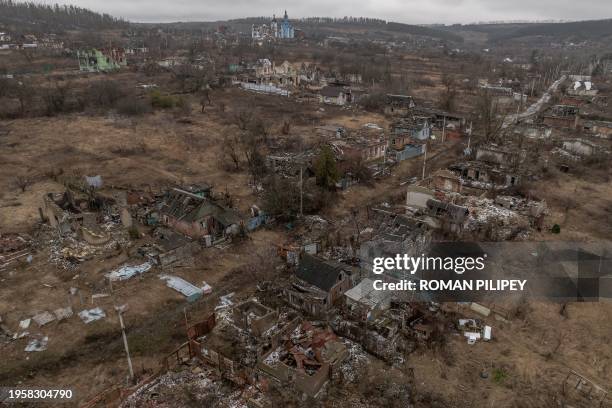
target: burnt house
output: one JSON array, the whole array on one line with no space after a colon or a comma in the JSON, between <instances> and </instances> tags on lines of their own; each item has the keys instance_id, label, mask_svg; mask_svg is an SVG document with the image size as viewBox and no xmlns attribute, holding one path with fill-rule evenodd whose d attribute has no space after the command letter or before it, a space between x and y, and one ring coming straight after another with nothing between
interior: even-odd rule
<instances>
[{"instance_id":1,"label":"burnt house","mask_svg":"<svg viewBox=\"0 0 612 408\"><path fill-rule=\"evenodd\" d=\"M449 167L449 169L459 175L463 186L479 189L502 188L513 186L519 183L521 177L519 171L513 171L507 168L482 161L467 161Z\"/></svg>"},{"instance_id":2,"label":"burnt house","mask_svg":"<svg viewBox=\"0 0 612 408\"><path fill-rule=\"evenodd\" d=\"M384 113L387 115L393 115L404 116L408 114L416 105L412 96L404 95L387 94L385 97L385 102Z\"/></svg>"},{"instance_id":3,"label":"burnt house","mask_svg":"<svg viewBox=\"0 0 612 408\"><path fill-rule=\"evenodd\" d=\"M462 224L467 218L469 214L469 210L465 207L449 203L434 199L427 200L427 208L434 216L447 218L456 224Z\"/></svg>"},{"instance_id":4,"label":"burnt house","mask_svg":"<svg viewBox=\"0 0 612 408\"><path fill-rule=\"evenodd\" d=\"M350 87L337 84L333 84L322 88L319 93L319 101L322 103L343 106L352 102L352 95Z\"/></svg>"},{"instance_id":5,"label":"burnt house","mask_svg":"<svg viewBox=\"0 0 612 408\"><path fill-rule=\"evenodd\" d=\"M441 169L435 172L432 176L432 184L435 189L442 191L460 193L462 184L461 183L461 179L454 173L448 170Z\"/></svg>"},{"instance_id":6,"label":"burnt house","mask_svg":"<svg viewBox=\"0 0 612 408\"><path fill-rule=\"evenodd\" d=\"M330 139L335 139L344 137L346 134L346 130L343 126L339 125L325 125L321 126L316 126L316 134L325 138Z\"/></svg>"},{"instance_id":7,"label":"burnt house","mask_svg":"<svg viewBox=\"0 0 612 408\"><path fill-rule=\"evenodd\" d=\"M431 135L431 125L428 117L424 116L410 116L412 117L402 118L394 122L390 126L391 134L392 134L391 138L400 138L403 136L408 136L412 139L421 141L429 139ZM404 147L396 143L392 145L395 149L400 150Z\"/></svg>"},{"instance_id":8,"label":"burnt house","mask_svg":"<svg viewBox=\"0 0 612 408\"><path fill-rule=\"evenodd\" d=\"M257 366L260 372L279 386L284 387L291 385L297 391L311 397L315 397L324 386L331 378L333 373L339 371L341 365L347 358L349 354L346 347L329 327L322 327L307 321L298 321L296 326L294 322L289 326L292 330L282 337L280 342L259 360Z\"/></svg>"},{"instance_id":9,"label":"burnt house","mask_svg":"<svg viewBox=\"0 0 612 408\"><path fill-rule=\"evenodd\" d=\"M38 209L42 220L58 230L60 234L76 232L78 237L93 245L100 245L109 241L110 237L109 233L101 228L99 224L102 220L102 212L108 212L115 203L114 198L95 193L86 194L84 193L75 193L70 189L62 193L49 193L43 196L43 206Z\"/></svg>"},{"instance_id":10,"label":"burnt house","mask_svg":"<svg viewBox=\"0 0 612 408\"><path fill-rule=\"evenodd\" d=\"M605 139L612 139L612 122L610 121L584 120L582 124L582 131L586 134Z\"/></svg>"},{"instance_id":11,"label":"burnt house","mask_svg":"<svg viewBox=\"0 0 612 408\"><path fill-rule=\"evenodd\" d=\"M329 143L334 153L339 160L353 160L358 157L365 161L370 161L384 158L388 142L384 132L379 129L367 129L363 128L352 132L342 139L331 140Z\"/></svg>"},{"instance_id":12,"label":"burnt house","mask_svg":"<svg viewBox=\"0 0 612 408\"><path fill-rule=\"evenodd\" d=\"M295 276L295 282L285 290L286 299L292 306L314 316L323 316L342 296L347 290L354 286L357 273L352 267L339 262L326 260L309 254L304 254L300 260Z\"/></svg>"},{"instance_id":13,"label":"burnt house","mask_svg":"<svg viewBox=\"0 0 612 408\"><path fill-rule=\"evenodd\" d=\"M308 152L296 153L289 153L271 154L266 157L266 167L270 170L285 177L299 177L301 171L304 178L305 177L313 177L314 175L313 163L316 156L314 151L306 151Z\"/></svg>"},{"instance_id":14,"label":"burnt house","mask_svg":"<svg viewBox=\"0 0 612 408\"><path fill-rule=\"evenodd\" d=\"M588 97L597 95L598 91L591 80L575 80L573 85L569 86L566 92L568 95L577 96L586 96Z\"/></svg>"},{"instance_id":15,"label":"burnt house","mask_svg":"<svg viewBox=\"0 0 612 408\"><path fill-rule=\"evenodd\" d=\"M82 224L82 209L75 200L73 194L69 191L62 193L49 193L43 196L43 207L39 210L42 218L48 222L51 226L57 228L62 233L66 233L77 227L75 226Z\"/></svg>"},{"instance_id":16,"label":"burnt house","mask_svg":"<svg viewBox=\"0 0 612 408\"><path fill-rule=\"evenodd\" d=\"M461 115L433 108L420 107L414 110L416 115L429 118L430 123L437 129L454 129L458 130L463 129L466 123L465 117Z\"/></svg>"},{"instance_id":17,"label":"burnt house","mask_svg":"<svg viewBox=\"0 0 612 408\"><path fill-rule=\"evenodd\" d=\"M553 127L558 128L575 129L577 125L579 117L579 109L577 106L565 105L555 105L544 112L543 119L543 124Z\"/></svg>"},{"instance_id":18,"label":"burnt house","mask_svg":"<svg viewBox=\"0 0 612 408\"><path fill-rule=\"evenodd\" d=\"M512 149L509 149L493 144L479 146L476 150L476 160L497 165L516 166L523 160L525 152Z\"/></svg>"},{"instance_id":19,"label":"burnt house","mask_svg":"<svg viewBox=\"0 0 612 408\"><path fill-rule=\"evenodd\" d=\"M252 299L250 299L237 305L232 309L234 323L240 328L251 333L257 337L261 337L277 323L278 317L278 313L267 307Z\"/></svg>"},{"instance_id":20,"label":"burnt house","mask_svg":"<svg viewBox=\"0 0 612 408\"><path fill-rule=\"evenodd\" d=\"M585 105L588 103L588 99L584 97L580 96L568 95L563 95L560 99L560 103L563 105L567 105L580 107Z\"/></svg>"},{"instance_id":21,"label":"burnt house","mask_svg":"<svg viewBox=\"0 0 612 408\"><path fill-rule=\"evenodd\" d=\"M218 239L238 234L243 224L243 219L237 212L216 202L211 198L198 193L193 193L182 189L172 188L166 195L160 206L159 212L161 223L193 239L199 239L208 235L214 239Z\"/></svg>"},{"instance_id":22,"label":"burnt house","mask_svg":"<svg viewBox=\"0 0 612 408\"><path fill-rule=\"evenodd\" d=\"M193 264L193 256L199 251L200 247L197 242L191 240L183 235L166 228L160 227L154 231L155 241L151 243L141 246L138 250L139 255L151 262L163 268L170 266L185 265L189 265Z\"/></svg>"}]
</instances>

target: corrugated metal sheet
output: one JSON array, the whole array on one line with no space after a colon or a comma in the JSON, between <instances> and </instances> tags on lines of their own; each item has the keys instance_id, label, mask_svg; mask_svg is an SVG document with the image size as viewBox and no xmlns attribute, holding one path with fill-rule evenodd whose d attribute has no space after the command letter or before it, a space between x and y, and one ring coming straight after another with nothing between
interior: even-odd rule
<instances>
[{"instance_id":1,"label":"corrugated metal sheet","mask_svg":"<svg viewBox=\"0 0 612 408\"><path fill-rule=\"evenodd\" d=\"M193 302L199 298L203 295L203 290L179 277L175 276L167 275L161 275L159 278L166 281L167 286L177 291L185 296L189 302Z\"/></svg>"}]
</instances>

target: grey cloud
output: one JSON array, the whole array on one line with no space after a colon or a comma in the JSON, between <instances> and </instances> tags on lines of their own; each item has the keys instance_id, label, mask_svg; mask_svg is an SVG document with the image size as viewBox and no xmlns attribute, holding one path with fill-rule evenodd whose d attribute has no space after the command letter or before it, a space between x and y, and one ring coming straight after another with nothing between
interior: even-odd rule
<instances>
[{"instance_id":1,"label":"grey cloud","mask_svg":"<svg viewBox=\"0 0 612 408\"><path fill-rule=\"evenodd\" d=\"M133 21L156 22L185 21L211 21L252 16L270 16L274 14L281 15L286 8L290 17L327 16L337 17L350 16L361 16L374 17L392 21L416 24L441 23L466 23L479 21L563 19L576 20L612 18L612 2L608 0L415 0L316 0L304 1L288 0L281 2L269 0L232 0L228 1L210 0L105 0L57 0L61 4L72 4L107 13Z\"/></svg>"}]
</instances>

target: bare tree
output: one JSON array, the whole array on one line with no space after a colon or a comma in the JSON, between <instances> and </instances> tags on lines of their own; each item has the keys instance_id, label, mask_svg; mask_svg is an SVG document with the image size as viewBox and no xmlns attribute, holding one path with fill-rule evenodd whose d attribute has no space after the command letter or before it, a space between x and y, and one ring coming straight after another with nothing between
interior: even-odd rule
<instances>
[{"instance_id":1,"label":"bare tree","mask_svg":"<svg viewBox=\"0 0 612 408\"><path fill-rule=\"evenodd\" d=\"M445 73L442 77L442 82L444 86L444 90L440 97L439 105L441 109L449 111L453 111L455 107L456 94L457 94L456 86L456 82L455 78L451 75Z\"/></svg>"},{"instance_id":2,"label":"bare tree","mask_svg":"<svg viewBox=\"0 0 612 408\"><path fill-rule=\"evenodd\" d=\"M233 165L233 170L236 171L240 170L241 166L240 153L240 143L237 137L226 132L223 139L221 160L223 161L224 166L230 161Z\"/></svg>"},{"instance_id":3,"label":"bare tree","mask_svg":"<svg viewBox=\"0 0 612 408\"><path fill-rule=\"evenodd\" d=\"M19 111L21 116L25 116L33 101L35 96L35 91L33 87L24 83L20 83L12 88L12 92L14 97L19 101Z\"/></svg>"},{"instance_id":4,"label":"bare tree","mask_svg":"<svg viewBox=\"0 0 612 408\"><path fill-rule=\"evenodd\" d=\"M46 114L50 116L55 114L64 112L67 107L68 98L70 87L70 83L61 83L57 82L45 88L43 92L43 100L46 106Z\"/></svg>"},{"instance_id":5,"label":"bare tree","mask_svg":"<svg viewBox=\"0 0 612 408\"><path fill-rule=\"evenodd\" d=\"M282 125L281 129L281 133L284 135L288 135L290 132L290 128L291 126L289 121L287 120L285 120Z\"/></svg>"},{"instance_id":6,"label":"bare tree","mask_svg":"<svg viewBox=\"0 0 612 408\"><path fill-rule=\"evenodd\" d=\"M250 131L243 131L239 133L241 149L245 158L248 170L252 178L254 184L258 182L265 174L267 170L265 166L265 159L261 151L262 139L256 132Z\"/></svg>"},{"instance_id":7,"label":"bare tree","mask_svg":"<svg viewBox=\"0 0 612 408\"><path fill-rule=\"evenodd\" d=\"M201 113L204 113L205 109L206 106L212 104L210 96L210 90L206 89L202 91L202 94L200 99Z\"/></svg>"},{"instance_id":8,"label":"bare tree","mask_svg":"<svg viewBox=\"0 0 612 408\"><path fill-rule=\"evenodd\" d=\"M16 176L14 179L14 183L16 187L17 187L22 191L20 192L25 192L28 187L33 183L32 179L26 176Z\"/></svg>"},{"instance_id":9,"label":"bare tree","mask_svg":"<svg viewBox=\"0 0 612 408\"><path fill-rule=\"evenodd\" d=\"M235 114L235 118L236 124L240 130L247 130L247 129L251 122L253 118L253 112L249 110L240 110Z\"/></svg>"},{"instance_id":10,"label":"bare tree","mask_svg":"<svg viewBox=\"0 0 612 408\"><path fill-rule=\"evenodd\" d=\"M486 90L480 93L477 104L477 123L482 135L483 139L486 143L494 141L499 135L503 127L504 117L501 113L498 101Z\"/></svg>"},{"instance_id":11,"label":"bare tree","mask_svg":"<svg viewBox=\"0 0 612 408\"><path fill-rule=\"evenodd\" d=\"M34 50L31 48L21 48L19 52L24 58L28 64L31 64L34 60L34 55L35 57Z\"/></svg>"}]
</instances>

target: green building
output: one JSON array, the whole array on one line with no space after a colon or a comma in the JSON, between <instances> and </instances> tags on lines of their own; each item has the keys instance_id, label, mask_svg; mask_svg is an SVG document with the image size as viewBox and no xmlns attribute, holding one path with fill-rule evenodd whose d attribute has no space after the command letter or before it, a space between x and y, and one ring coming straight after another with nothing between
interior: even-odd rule
<instances>
[{"instance_id":1,"label":"green building","mask_svg":"<svg viewBox=\"0 0 612 408\"><path fill-rule=\"evenodd\" d=\"M127 65L124 51L121 49L116 49L100 50L92 48L93 49L81 50L77 50L77 55L80 71L91 72L104 72L116 70Z\"/></svg>"}]
</instances>

